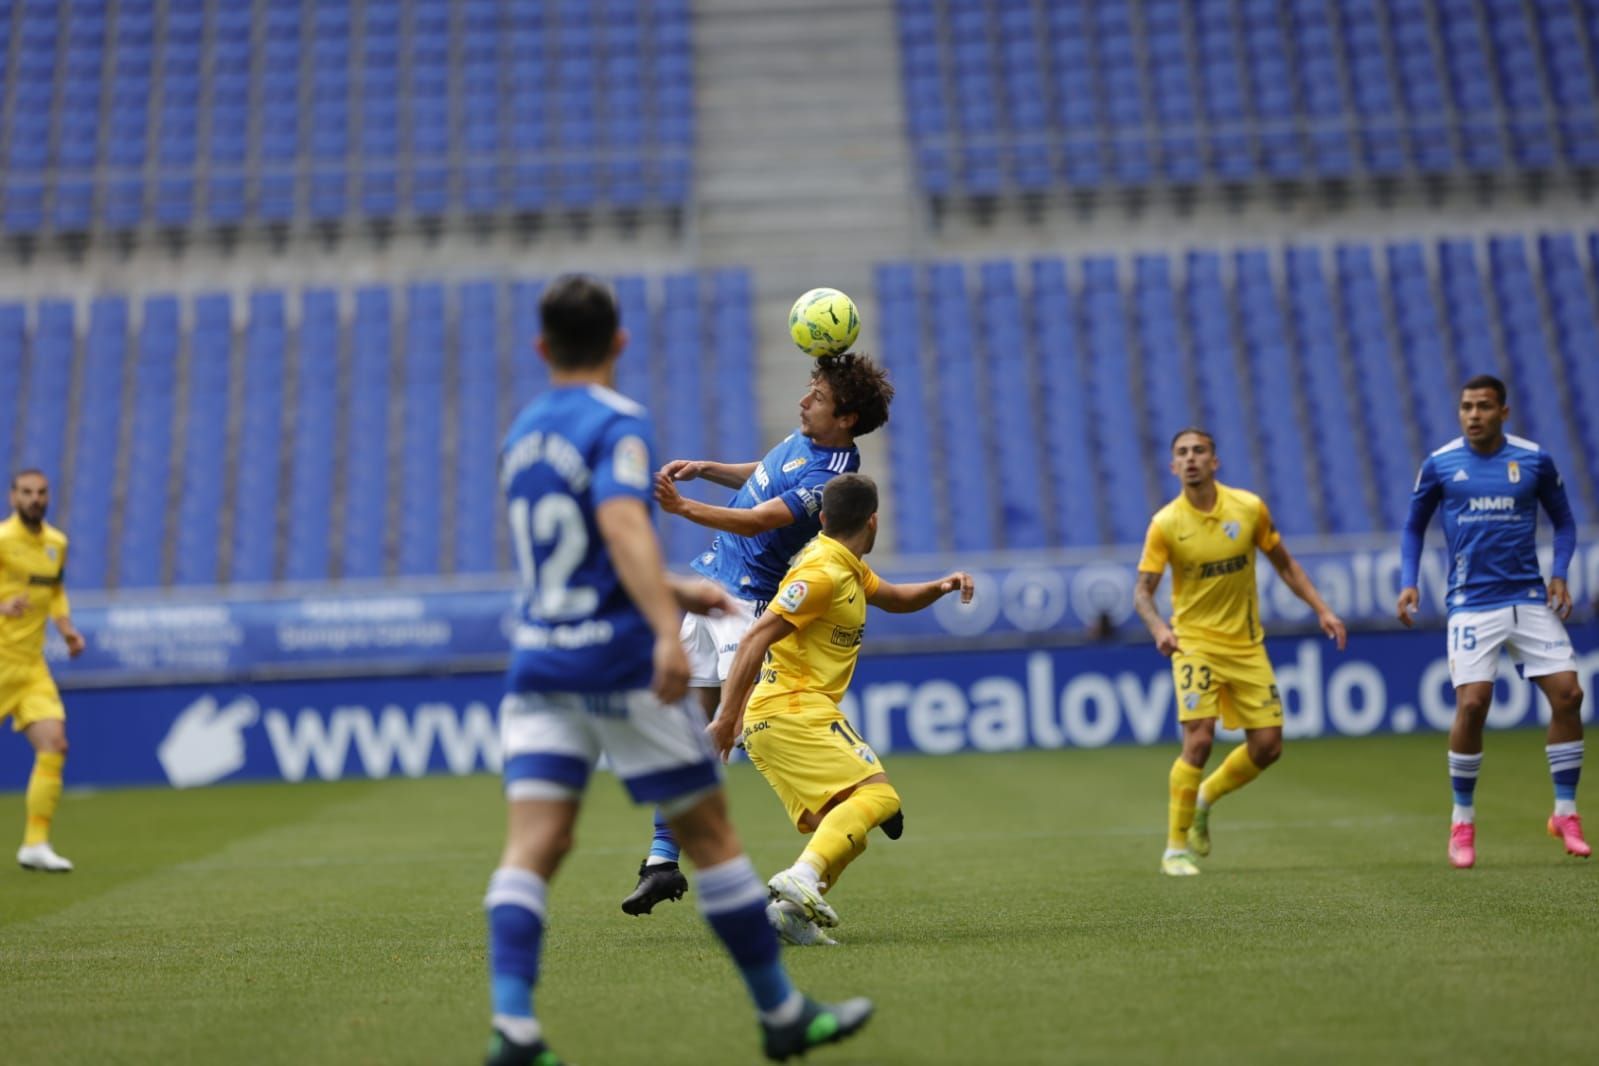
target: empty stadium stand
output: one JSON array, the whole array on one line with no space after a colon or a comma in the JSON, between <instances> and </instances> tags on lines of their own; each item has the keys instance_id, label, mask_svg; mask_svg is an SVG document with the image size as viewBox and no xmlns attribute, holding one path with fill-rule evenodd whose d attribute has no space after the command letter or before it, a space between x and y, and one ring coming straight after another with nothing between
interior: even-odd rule
<instances>
[{"instance_id":1,"label":"empty stadium stand","mask_svg":"<svg viewBox=\"0 0 1599 1066\"><path fill-rule=\"evenodd\" d=\"M897 0L907 126L922 188L929 194L986 197L1012 193L1226 183L1585 170L1599 164L1599 3L1590 0L1158 0Z\"/></svg>"},{"instance_id":2,"label":"empty stadium stand","mask_svg":"<svg viewBox=\"0 0 1599 1066\"><path fill-rule=\"evenodd\" d=\"M468 282L254 291L241 301L217 291L192 298L99 296L81 306L65 300L0 304L0 387L10 399L0 460L43 469L55 484L51 518L69 532L74 588L136 588L472 574L507 570L495 465L500 438L516 409L548 382L531 345L541 282L482 279ZM617 280L632 343L622 361L619 386L652 406L660 456L756 457L750 280L743 270ZM669 558L683 564L705 548L710 536L685 522L662 522ZM681 329L685 306L703 330Z\"/></svg>"},{"instance_id":3,"label":"empty stadium stand","mask_svg":"<svg viewBox=\"0 0 1599 1066\"><path fill-rule=\"evenodd\" d=\"M1513 431L1538 440L1560 464L1580 524L1599 514L1593 475L1599 467L1594 397L1599 395L1599 234L1555 233L1378 245L1353 242L1134 256L882 265L877 271L885 359L900 388L889 460L900 519L893 528L899 552L1012 550L1139 543L1151 512L1177 490L1167 471L1171 435L1187 424L1205 425L1217 435L1222 481L1261 492L1290 536L1392 532L1403 522L1415 468L1426 452L1459 434L1454 412L1459 383L1474 373L1494 373L1510 385ZM905 398L926 394L931 416Z\"/></svg>"},{"instance_id":4,"label":"empty stadium stand","mask_svg":"<svg viewBox=\"0 0 1599 1066\"><path fill-rule=\"evenodd\" d=\"M0 13L1 225L10 234L327 222L682 205L689 195L694 128L689 0L561 0L545 4L482 0L165 0L20 0Z\"/></svg>"}]
</instances>

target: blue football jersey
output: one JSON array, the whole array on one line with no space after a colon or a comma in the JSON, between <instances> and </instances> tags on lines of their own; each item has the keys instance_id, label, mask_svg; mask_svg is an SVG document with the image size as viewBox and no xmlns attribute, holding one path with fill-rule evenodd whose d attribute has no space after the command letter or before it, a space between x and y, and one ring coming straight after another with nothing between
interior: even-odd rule
<instances>
[{"instance_id":1,"label":"blue football jersey","mask_svg":"<svg viewBox=\"0 0 1599 1066\"><path fill-rule=\"evenodd\" d=\"M695 571L719 583L732 594L758 603L770 600L775 594L793 556L819 532L822 491L827 481L839 474L857 471L860 466L859 450L853 446L842 449L817 446L797 430L771 449L727 506L748 509L781 497L794 517L792 524L749 537L720 533L692 565Z\"/></svg>"},{"instance_id":2,"label":"blue football jersey","mask_svg":"<svg viewBox=\"0 0 1599 1066\"><path fill-rule=\"evenodd\" d=\"M1575 544L1575 524L1563 484L1551 457L1532 441L1508 434L1504 443L1493 455L1481 455L1460 437L1433 452L1420 466L1404 536L1401 583L1405 587L1415 587L1424 532L1435 510L1442 507L1444 530L1450 555L1447 601L1448 610L1478 610L1518 603L1544 602L1547 594L1538 562L1535 535L1540 503L1553 521L1556 535L1552 577L1565 579Z\"/></svg>"},{"instance_id":3,"label":"blue football jersey","mask_svg":"<svg viewBox=\"0 0 1599 1066\"><path fill-rule=\"evenodd\" d=\"M524 409L514 421L500 454L500 475L507 506L512 544L523 582L520 616L513 637L507 681L511 691L580 692L614 691L649 687L652 671L653 633L621 584L598 530L595 510L606 501L618 497L636 498L652 506L652 464L648 415L640 405L600 385L551 389Z\"/></svg>"}]
</instances>

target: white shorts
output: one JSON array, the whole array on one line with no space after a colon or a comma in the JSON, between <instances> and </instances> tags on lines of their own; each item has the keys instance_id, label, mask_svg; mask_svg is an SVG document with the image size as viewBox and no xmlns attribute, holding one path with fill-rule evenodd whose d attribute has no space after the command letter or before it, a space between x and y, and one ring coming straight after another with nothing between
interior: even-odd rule
<instances>
[{"instance_id":1,"label":"white shorts","mask_svg":"<svg viewBox=\"0 0 1599 1066\"><path fill-rule=\"evenodd\" d=\"M764 609L764 604L733 597L737 609L718 616L686 614L680 630L680 640L690 662L690 686L696 688L719 688L727 676L743 635L749 630L758 614Z\"/></svg>"},{"instance_id":2,"label":"white shorts","mask_svg":"<svg viewBox=\"0 0 1599 1066\"><path fill-rule=\"evenodd\" d=\"M1556 613L1542 602L1504 606L1481 611L1458 611L1450 614L1447 627L1450 676L1454 686L1480 682L1494 682L1498 672L1498 657L1501 647L1507 648L1518 673L1528 679L1576 670L1572 646L1564 625Z\"/></svg>"},{"instance_id":3,"label":"white shorts","mask_svg":"<svg viewBox=\"0 0 1599 1066\"><path fill-rule=\"evenodd\" d=\"M704 730L704 715L691 699L663 706L648 689L605 693L508 693L501 702L500 717L505 788L508 799L576 799L582 792L602 751L636 803L660 805L668 815L685 809L721 784L720 768Z\"/></svg>"}]
</instances>

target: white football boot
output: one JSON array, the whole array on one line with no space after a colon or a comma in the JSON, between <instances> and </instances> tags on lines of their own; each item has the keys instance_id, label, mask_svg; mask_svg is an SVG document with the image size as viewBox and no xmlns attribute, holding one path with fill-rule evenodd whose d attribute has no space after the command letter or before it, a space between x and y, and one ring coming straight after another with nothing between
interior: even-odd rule
<instances>
[{"instance_id":1,"label":"white football boot","mask_svg":"<svg viewBox=\"0 0 1599 1066\"><path fill-rule=\"evenodd\" d=\"M75 868L72 862L56 853L48 842L22 846L17 853L17 860L21 868L40 871L62 873L71 871Z\"/></svg>"},{"instance_id":2,"label":"white football boot","mask_svg":"<svg viewBox=\"0 0 1599 1066\"><path fill-rule=\"evenodd\" d=\"M770 902L766 908L766 916L783 943L800 946L836 946L837 942L829 936L813 921L809 919L798 905L785 900Z\"/></svg>"}]
</instances>

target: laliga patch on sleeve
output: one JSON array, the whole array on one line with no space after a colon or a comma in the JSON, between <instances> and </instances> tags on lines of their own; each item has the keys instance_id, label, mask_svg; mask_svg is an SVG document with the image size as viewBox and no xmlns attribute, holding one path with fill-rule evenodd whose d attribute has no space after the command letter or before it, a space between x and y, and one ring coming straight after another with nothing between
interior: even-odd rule
<instances>
[{"instance_id":1,"label":"laliga patch on sleeve","mask_svg":"<svg viewBox=\"0 0 1599 1066\"><path fill-rule=\"evenodd\" d=\"M808 594L808 587L805 581L797 580L786 585L776 598L777 605L789 612L797 611L805 601Z\"/></svg>"},{"instance_id":2,"label":"laliga patch on sleeve","mask_svg":"<svg viewBox=\"0 0 1599 1066\"><path fill-rule=\"evenodd\" d=\"M816 515L820 505L820 495L809 488L801 486L794 491L802 503L808 515Z\"/></svg>"},{"instance_id":3,"label":"laliga patch on sleeve","mask_svg":"<svg viewBox=\"0 0 1599 1066\"><path fill-rule=\"evenodd\" d=\"M619 484L638 489L647 489L650 485L648 454L647 447L639 437L630 435L619 440L613 452L613 476Z\"/></svg>"}]
</instances>

